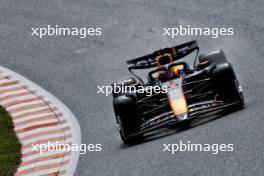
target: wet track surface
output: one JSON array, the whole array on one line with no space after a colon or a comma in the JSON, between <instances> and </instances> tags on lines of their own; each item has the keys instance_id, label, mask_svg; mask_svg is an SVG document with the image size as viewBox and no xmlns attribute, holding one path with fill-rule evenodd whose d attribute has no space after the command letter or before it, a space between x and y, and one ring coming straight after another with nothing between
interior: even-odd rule
<instances>
[{"instance_id":1,"label":"wet track surface","mask_svg":"<svg viewBox=\"0 0 264 176\"><path fill-rule=\"evenodd\" d=\"M81 156L76 174L81 176L88 175L114 175L118 176L129 175L140 175L144 176L159 175L263 175L264 155L264 117L263 113L264 105L264 81L263 77L264 65L264 20L264 2L259 0L252 2L244 1L236 2L224 1L218 2L193 0L192 2L174 1L141 1L137 0L129 1L98 1L94 0L84 1L65 1L61 0L49 1L28 1L1 0L0 5L0 54L0 64L27 77L49 91L65 103L77 117L82 131L82 143L101 143L103 147L103 152L91 152ZM202 53L220 48L224 50L229 60L233 65L245 93L246 107L242 110L197 126L193 128L159 138L131 147L123 145L116 129L111 97L107 97L101 94L95 94L98 90L96 85L110 85L113 81L120 80L129 76L125 66L126 60L147 54L161 48L179 44L197 38ZM41 39L31 36L31 27L47 26L48 24L66 27L103 27L103 36L81 39L77 37L49 37ZM189 24L195 27L234 27L234 35L230 37L225 36L214 39L208 36L202 37L187 36L171 39L162 35L162 28L180 24ZM216 155L204 152L178 152L173 155L163 152L163 144L180 142L181 141L195 143L234 143L234 151L227 153L223 152Z\"/></svg>"}]
</instances>

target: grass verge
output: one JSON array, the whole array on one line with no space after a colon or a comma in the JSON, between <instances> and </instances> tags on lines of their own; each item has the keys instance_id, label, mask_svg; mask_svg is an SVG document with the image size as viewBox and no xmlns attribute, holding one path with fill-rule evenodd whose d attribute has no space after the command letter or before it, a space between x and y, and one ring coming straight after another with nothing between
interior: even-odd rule
<instances>
[{"instance_id":1,"label":"grass verge","mask_svg":"<svg viewBox=\"0 0 264 176\"><path fill-rule=\"evenodd\" d=\"M21 145L14 131L14 128L11 117L9 115L1 106L0 108L0 176L8 176L13 175L20 162L21 157L21 153L20 151Z\"/></svg>"}]
</instances>

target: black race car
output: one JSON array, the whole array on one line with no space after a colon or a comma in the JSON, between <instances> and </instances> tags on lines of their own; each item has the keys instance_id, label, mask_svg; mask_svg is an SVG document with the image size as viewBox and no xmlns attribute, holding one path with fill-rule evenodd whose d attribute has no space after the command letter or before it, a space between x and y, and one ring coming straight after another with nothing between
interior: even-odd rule
<instances>
[{"instance_id":1,"label":"black race car","mask_svg":"<svg viewBox=\"0 0 264 176\"><path fill-rule=\"evenodd\" d=\"M199 48L196 41L193 41L170 48L166 48L145 56L127 61L128 69L134 77L123 81L117 82L112 84L113 89L119 86L119 90L127 90L125 91L113 92L113 105L122 140L126 143L133 143L141 141L145 136L148 133L168 125L176 124L186 126L190 124L191 120L207 113L223 110L238 108L242 108L244 104L242 89L237 79L231 64L227 60L223 51L219 50L205 54L199 55ZM192 69L187 62L181 61L177 61L195 51L197 52ZM147 81L142 79L132 71L136 69L147 69L149 68L155 68L147 73Z\"/></svg>"}]
</instances>

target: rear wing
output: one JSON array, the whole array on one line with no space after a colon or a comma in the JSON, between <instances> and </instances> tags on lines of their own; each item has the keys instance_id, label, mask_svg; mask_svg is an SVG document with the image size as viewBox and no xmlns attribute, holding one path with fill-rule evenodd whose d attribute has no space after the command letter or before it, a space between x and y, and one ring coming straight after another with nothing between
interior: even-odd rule
<instances>
[{"instance_id":1,"label":"rear wing","mask_svg":"<svg viewBox=\"0 0 264 176\"><path fill-rule=\"evenodd\" d=\"M158 51L156 51L151 54L143 56L139 58L133 59L126 62L128 66L129 70L134 69L143 69L150 68L158 66L158 64L156 60L156 57L164 54L170 54L172 57L172 61L175 61L180 59L186 56L196 50L199 50L199 48L196 40L194 40L180 45L169 48L162 49Z\"/></svg>"}]
</instances>

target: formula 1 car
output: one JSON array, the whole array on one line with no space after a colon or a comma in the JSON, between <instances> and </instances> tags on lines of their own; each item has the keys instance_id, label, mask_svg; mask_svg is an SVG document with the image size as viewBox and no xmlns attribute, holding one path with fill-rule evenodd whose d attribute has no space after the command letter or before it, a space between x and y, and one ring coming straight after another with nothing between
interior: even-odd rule
<instances>
[{"instance_id":1,"label":"formula 1 car","mask_svg":"<svg viewBox=\"0 0 264 176\"><path fill-rule=\"evenodd\" d=\"M113 106L121 137L124 143L137 143L144 139L146 134L153 131L169 125L175 124L187 126L190 125L191 120L205 114L217 111L238 108L242 108L244 104L244 100L243 93L231 64L227 60L223 51L219 50L205 54L199 55L199 49L197 41L192 41L170 48L166 48L145 56L127 61L129 71L134 77L118 82L112 84L112 86L129 87L135 87L129 91L113 93ZM182 61L176 62L194 51L197 51L192 69L187 62ZM145 81L134 73L133 70L138 69L147 69L149 68L155 68L148 73ZM149 95L144 91L140 92L137 91L139 87L144 89L148 89L160 87L163 91Z\"/></svg>"}]
</instances>

